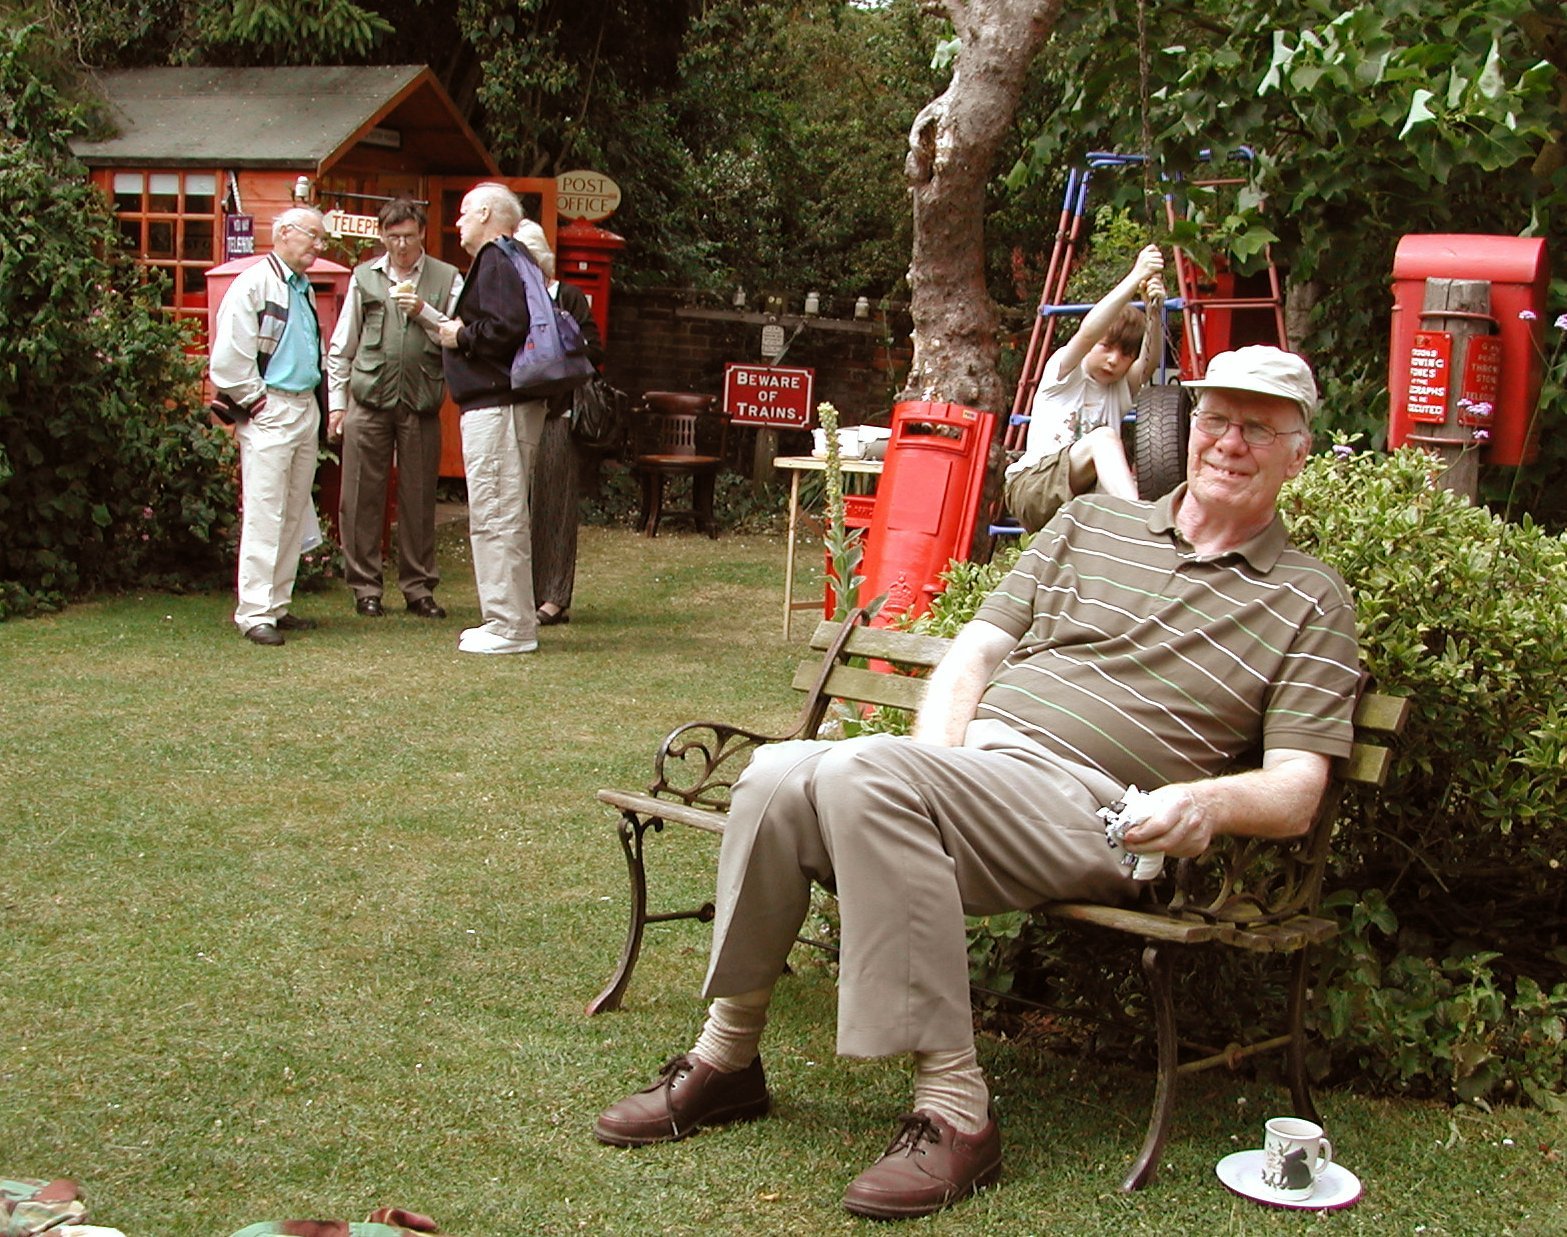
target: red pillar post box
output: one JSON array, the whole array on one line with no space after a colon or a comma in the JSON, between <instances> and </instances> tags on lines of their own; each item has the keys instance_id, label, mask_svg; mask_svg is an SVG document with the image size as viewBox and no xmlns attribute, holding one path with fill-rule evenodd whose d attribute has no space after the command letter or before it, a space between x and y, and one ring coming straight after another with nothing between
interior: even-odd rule
<instances>
[{"instance_id":1,"label":"red pillar post box","mask_svg":"<svg viewBox=\"0 0 1567 1237\"><path fill-rule=\"evenodd\" d=\"M587 297L602 341L608 346L608 327L613 255L625 245L625 240L616 234L580 219L575 219L558 229L556 240L557 277L576 285Z\"/></svg>"},{"instance_id":2,"label":"red pillar post box","mask_svg":"<svg viewBox=\"0 0 1567 1237\"><path fill-rule=\"evenodd\" d=\"M941 587L939 577L951 558L967 558L982 490L994 420L993 414L956 404L908 401L895 405L884 470L877 491L867 542L861 600L866 603L886 593L887 601L875 619L881 625L906 612L921 614Z\"/></svg>"},{"instance_id":3,"label":"red pillar post box","mask_svg":"<svg viewBox=\"0 0 1567 1237\"><path fill-rule=\"evenodd\" d=\"M1457 234L1410 234L1399 240L1393 267L1393 305L1389 381L1390 404L1389 449L1422 439L1422 420L1437 421L1434 399L1422 401L1427 392L1411 389L1417 359L1433 359L1437 391L1462 394L1470 382L1485 393L1495 390L1494 407L1482 458L1488 464L1515 465L1532 462L1538 446L1534 414L1542 384L1549 271L1545 242L1536 238ZM1497 342L1481 354L1481 368L1495 372L1470 374L1446 373L1442 361L1446 322L1421 320L1427 278L1488 281L1491 287L1491 317Z\"/></svg>"}]
</instances>

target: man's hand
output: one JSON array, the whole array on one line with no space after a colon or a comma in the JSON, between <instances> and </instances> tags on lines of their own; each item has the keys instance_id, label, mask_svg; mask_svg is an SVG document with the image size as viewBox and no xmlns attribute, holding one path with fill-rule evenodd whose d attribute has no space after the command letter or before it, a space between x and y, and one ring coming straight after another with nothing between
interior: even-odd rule
<instances>
[{"instance_id":1,"label":"man's hand","mask_svg":"<svg viewBox=\"0 0 1567 1237\"><path fill-rule=\"evenodd\" d=\"M329 441L336 441L341 437L347 409L340 408L329 412L327 427L327 436Z\"/></svg>"},{"instance_id":2,"label":"man's hand","mask_svg":"<svg viewBox=\"0 0 1567 1237\"><path fill-rule=\"evenodd\" d=\"M424 302L413 289L403 290L394 285L391 294L391 298L405 314L412 318L417 317L423 312Z\"/></svg>"},{"instance_id":3,"label":"man's hand","mask_svg":"<svg viewBox=\"0 0 1567 1237\"><path fill-rule=\"evenodd\" d=\"M460 318L451 318L441 323L438 329L440 343L442 347L450 349L458 348L458 333L464 325Z\"/></svg>"},{"instance_id":4,"label":"man's hand","mask_svg":"<svg viewBox=\"0 0 1567 1237\"><path fill-rule=\"evenodd\" d=\"M1278 838L1296 837L1307 831L1325 789L1332 764L1325 755L1292 749L1275 749L1265 754L1262 768L1194 782L1169 784L1147 793L1148 817L1125 832L1124 845L1127 850L1161 852L1174 858L1201 855L1218 835L1229 834Z\"/></svg>"},{"instance_id":5,"label":"man's hand","mask_svg":"<svg viewBox=\"0 0 1567 1237\"><path fill-rule=\"evenodd\" d=\"M1129 851L1158 852L1174 858L1193 857L1204 853L1213 840L1214 832L1210 817L1187 784L1170 784L1149 792L1145 804L1149 813L1142 821L1126 830L1123 846Z\"/></svg>"}]
</instances>

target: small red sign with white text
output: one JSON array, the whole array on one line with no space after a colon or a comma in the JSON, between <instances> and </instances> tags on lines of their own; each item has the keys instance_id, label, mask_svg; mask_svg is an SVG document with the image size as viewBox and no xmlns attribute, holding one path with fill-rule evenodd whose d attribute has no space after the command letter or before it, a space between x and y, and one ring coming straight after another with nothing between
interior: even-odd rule
<instances>
[{"instance_id":1,"label":"small red sign with white text","mask_svg":"<svg viewBox=\"0 0 1567 1237\"><path fill-rule=\"evenodd\" d=\"M1447 418L1447 402L1450 386L1451 334L1443 331L1416 331L1408 359L1409 379L1406 402L1406 414L1411 421L1442 424Z\"/></svg>"},{"instance_id":2,"label":"small red sign with white text","mask_svg":"<svg viewBox=\"0 0 1567 1237\"><path fill-rule=\"evenodd\" d=\"M1493 424L1499 394L1502 363L1502 338L1496 335L1470 337L1459 393L1459 424L1469 426L1485 427Z\"/></svg>"},{"instance_id":3,"label":"small red sign with white text","mask_svg":"<svg viewBox=\"0 0 1567 1237\"><path fill-rule=\"evenodd\" d=\"M814 408L812 400L814 373L813 369L740 364L728 364L725 369L724 408L734 423L790 428L807 429L811 427Z\"/></svg>"}]
</instances>

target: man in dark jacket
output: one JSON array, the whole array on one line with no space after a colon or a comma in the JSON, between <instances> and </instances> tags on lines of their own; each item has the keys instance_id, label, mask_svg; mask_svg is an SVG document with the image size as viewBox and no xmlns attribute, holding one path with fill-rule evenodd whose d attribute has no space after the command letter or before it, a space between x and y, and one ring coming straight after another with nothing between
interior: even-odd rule
<instances>
[{"instance_id":1,"label":"man in dark jacket","mask_svg":"<svg viewBox=\"0 0 1567 1237\"><path fill-rule=\"evenodd\" d=\"M482 654L533 653L537 648L537 622L531 576L529 494L534 457L547 413L546 400L520 400L511 390L510 365L530 326L525 288L507 253L495 242L510 237L523 216L519 201L506 187L483 182L464 196L457 222L460 243L474 258L451 319L440 327L445 379L458 408L468 493L470 537L482 623L461 633L459 651Z\"/></svg>"}]
</instances>

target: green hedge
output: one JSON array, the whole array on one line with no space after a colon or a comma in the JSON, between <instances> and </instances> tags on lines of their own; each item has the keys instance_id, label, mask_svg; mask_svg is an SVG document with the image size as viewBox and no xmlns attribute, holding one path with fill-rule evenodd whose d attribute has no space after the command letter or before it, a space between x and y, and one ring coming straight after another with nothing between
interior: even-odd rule
<instances>
[{"instance_id":1,"label":"green hedge","mask_svg":"<svg viewBox=\"0 0 1567 1237\"><path fill-rule=\"evenodd\" d=\"M0 617L55 605L94 588L208 585L231 573L235 515L234 449L227 434L213 428L199 398L199 365L187 355L184 331L160 311L158 291L123 250L112 215L67 146L81 123L38 68L31 30L0 32Z\"/></svg>"}]
</instances>

